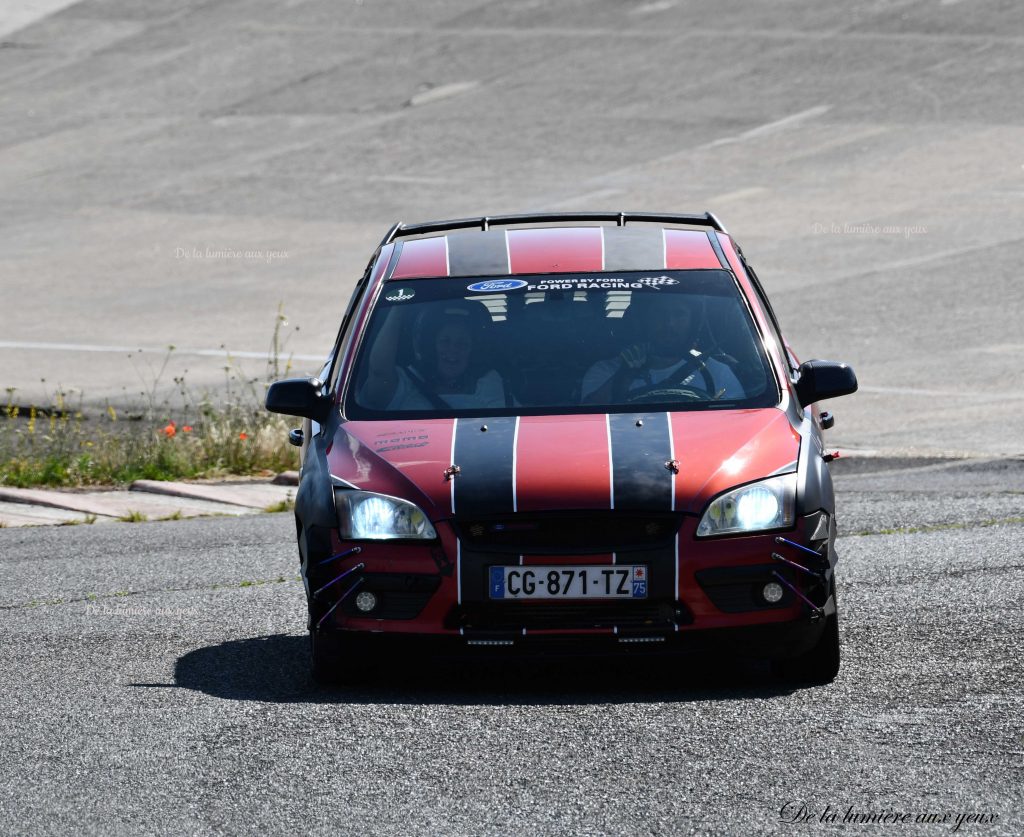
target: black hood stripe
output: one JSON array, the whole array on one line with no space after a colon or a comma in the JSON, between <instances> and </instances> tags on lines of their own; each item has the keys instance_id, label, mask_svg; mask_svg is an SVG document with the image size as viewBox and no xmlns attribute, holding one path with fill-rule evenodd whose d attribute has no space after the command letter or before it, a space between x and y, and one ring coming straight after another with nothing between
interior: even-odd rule
<instances>
[{"instance_id":1,"label":"black hood stripe","mask_svg":"<svg viewBox=\"0 0 1024 837\"><path fill-rule=\"evenodd\" d=\"M674 512L676 508L676 486L675 479L678 468L678 463L675 452L675 442L672 424L672 415L669 411L664 414L668 437L669 451L669 460L666 464L666 468L670 474L670 510ZM668 470L669 461L676 464L675 470ZM675 551L678 553L678 543Z\"/></svg>"},{"instance_id":2,"label":"black hood stripe","mask_svg":"<svg viewBox=\"0 0 1024 837\"><path fill-rule=\"evenodd\" d=\"M514 466L517 418L513 417L458 419L456 424L453 461L460 469L458 475L454 477L453 498L453 513L460 516L503 514L513 513L515 507Z\"/></svg>"},{"instance_id":3,"label":"black hood stripe","mask_svg":"<svg viewBox=\"0 0 1024 837\"><path fill-rule=\"evenodd\" d=\"M453 429L452 464L459 467L459 474L452 479L452 513L458 516L498 515L518 512L517 451L519 421L518 417L458 418ZM611 477L608 503L610 509L644 509L654 511L675 511L675 476L666 464L675 457L670 413L607 414L608 454Z\"/></svg>"},{"instance_id":4,"label":"black hood stripe","mask_svg":"<svg viewBox=\"0 0 1024 837\"><path fill-rule=\"evenodd\" d=\"M608 421L612 470L612 487L613 509L671 510L674 490L674 475L665 465L671 458L672 442L669 424L664 413L638 413L634 414L609 414Z\"/></svg>"}]
</instances>

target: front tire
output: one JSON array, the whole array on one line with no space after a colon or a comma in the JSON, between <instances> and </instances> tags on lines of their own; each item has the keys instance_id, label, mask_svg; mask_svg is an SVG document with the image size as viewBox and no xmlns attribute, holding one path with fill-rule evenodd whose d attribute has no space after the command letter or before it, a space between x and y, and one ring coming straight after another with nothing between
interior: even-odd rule
<instances>
[{"instance_id":1,"label":"front tire","mask_svg":"<svg viewBox=\"0 0 1024 837\"><path fill-rule=\"evenodd\" d=\"M794 658L774 661L772 667L774 674L786 682L803 684L822 685L832 682L838 674L840 667L840 647L838 627L838 612L827 616L824 629L817 643L809 650Z\"/></svg>"},{"instance_id":2,"label":"front tire","mask_svg":"<svg viewBox=\"0 0 1024 837\"><path fill-rule=\"evenodd\" d=\"M367 664L366 656L357 640L340 632L310 630L311 671L313 679L321 685L335 686L357 684L366 678Z\"/></svg>"}]
</instances>

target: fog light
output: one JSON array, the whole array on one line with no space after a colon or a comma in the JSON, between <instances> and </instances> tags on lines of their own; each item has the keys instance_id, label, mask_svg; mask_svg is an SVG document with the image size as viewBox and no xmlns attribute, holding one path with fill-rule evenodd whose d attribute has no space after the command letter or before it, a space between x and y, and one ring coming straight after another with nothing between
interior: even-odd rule
<instances>
[{"instance_id":1,"label":"fog light","mask_svg":"<svg viewBox=\"0 0 1024 837\"><path fill-rule=\"evenodd\" d=\"M783 587L778 583L773 581L766 584L762 591L762 595L765 601L770 604L778 603L782 599L784 592Z\"/></svg>"},{"instance_id":2,"label":"fog light","mask_svg":"<svg viewBox=\"0 0 1024 837\"><path fill-rule=\"evenodd\" d=\"M355 604L358 610L368 613L376 607L378 600L374 593L367 591L363 591L358 594L355 600Z\"/></svg>"}]
</instances>

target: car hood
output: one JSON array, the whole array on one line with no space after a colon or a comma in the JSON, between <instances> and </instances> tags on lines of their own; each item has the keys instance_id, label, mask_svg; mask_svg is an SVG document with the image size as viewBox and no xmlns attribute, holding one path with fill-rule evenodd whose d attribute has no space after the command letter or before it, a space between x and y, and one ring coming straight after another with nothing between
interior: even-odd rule
<instances>
[{"instance_id":1,"label":"car hood","mask_svg":"<svg viewBox=\"0 0 1024 837\"><path fill-rule=\"evenodd\" d=\"M358 488L403 497L419 504L433 520L459 514L490 515L558 510L634 509L699 513L711 498L730 487L773 474L796 470L801 438L782 409L641 413L386 421L352 421L341 424L328 455L332 474ZM459 469L456 475L445 474L452 464Z\"/></svg>"}]
</instances>

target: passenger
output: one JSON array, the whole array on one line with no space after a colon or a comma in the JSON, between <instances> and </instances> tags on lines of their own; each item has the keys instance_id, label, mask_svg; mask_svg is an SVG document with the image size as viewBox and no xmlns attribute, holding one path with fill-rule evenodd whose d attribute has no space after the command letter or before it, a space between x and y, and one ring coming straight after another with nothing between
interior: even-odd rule
<instances>
[{"instance_id":1,"label":"passenger","mask_svg":"<svg viewBox=\"0 0 1024 837\"><path fill-rule=\"evenodd\" d=\"M585 373L581 387L581 401L585 404L621 404L639 400L648 392L665 391L664 401L676 401L680 395L669 390L686 390L692 400L743 399L747 394L728 365L704 355L694 348L696 341L696 299L682 294L660 291L634 293L629 307L624 313L620 327L628 344L617 356L599 361Z\"/></svg>"},{"instance_id":2,"label":"passenger","mask_svg":"<svg viewBox=\"0 0 1024 837\"><path fill-rule=\"evenodd\" d=\"M470 409L508 406L512 403L500 374L487 363L480 317L488 316L478 303L424 303L429 307L419 314L414 331L415 361L403 366L396 361L400 333L408 318L401 315L407 312L393 311L383 328L370 361L370 376L363 386L364 403L388 410Z\"/></svg>"}]
</instances>

